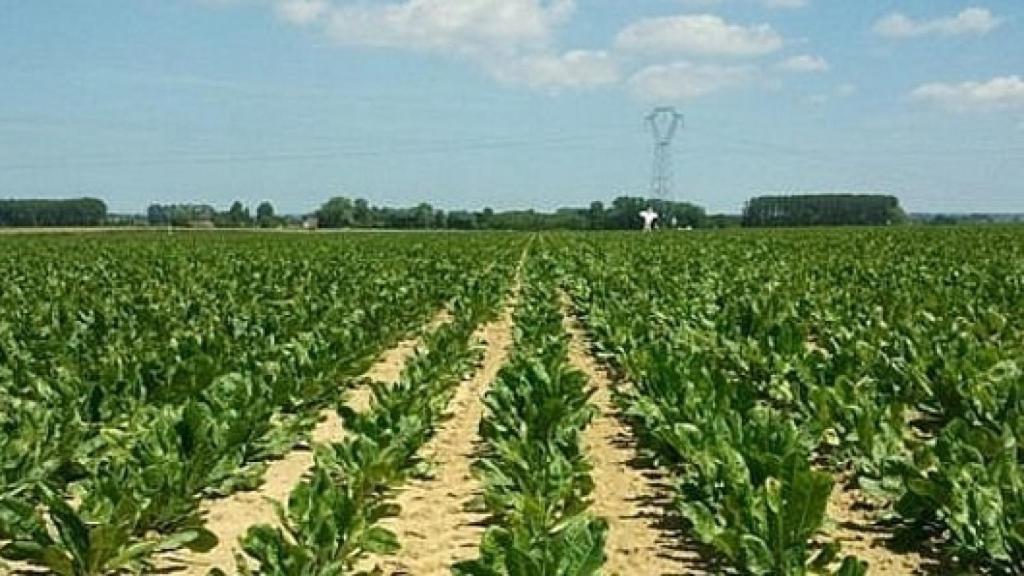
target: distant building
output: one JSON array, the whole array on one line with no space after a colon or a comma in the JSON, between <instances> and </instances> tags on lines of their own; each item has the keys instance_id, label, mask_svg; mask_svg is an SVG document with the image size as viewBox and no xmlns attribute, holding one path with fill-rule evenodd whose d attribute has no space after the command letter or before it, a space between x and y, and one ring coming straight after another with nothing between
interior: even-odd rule
<instances>
[{"instance_id":1,"label":"distant building","mask_svg":"<svg viewBox=\"0 0 1024 576\"><path fill-rule=\"evenodd\" d=\"M319 223L317 216L307 216L302 223L302 228L305 230L317 230Z\"/></svg>"}]
</instances>

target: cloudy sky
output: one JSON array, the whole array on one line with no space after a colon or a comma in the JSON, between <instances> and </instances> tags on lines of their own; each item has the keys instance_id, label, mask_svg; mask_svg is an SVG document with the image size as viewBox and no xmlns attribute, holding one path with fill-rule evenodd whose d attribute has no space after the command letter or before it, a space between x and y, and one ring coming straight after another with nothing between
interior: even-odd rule
<instances>
[{"instance_id":1,"label":"cloudy sky","mask_svg":"<svg viewBox=\"0 0 1024 576\"><path fill-rule=\"evenodd\" d=\"M0 0L0 197L101 196L117 211L141 210L153 201L252 202L269 198L281 211L304 212L336 194L366 197L376 203L405 204L426 201L442 207L548 208L646 192L650 178L651 140L642 119L653 106L676 105L686 116L686 127L676 142L674 196L718 211L737 212L746 198L763 192L880 191L895 193L913 211L1024 211L1024 2L1013 0L420 0Z\"/></svg>"}]
</instances>

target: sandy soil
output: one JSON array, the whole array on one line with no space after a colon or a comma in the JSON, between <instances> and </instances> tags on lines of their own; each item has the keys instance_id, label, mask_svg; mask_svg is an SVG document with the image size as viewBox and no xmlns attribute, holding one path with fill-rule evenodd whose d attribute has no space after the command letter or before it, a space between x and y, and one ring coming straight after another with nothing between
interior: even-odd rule
<instances>
[{"instance_id":1,"label":"sandy soil","mask_svg":"<svg viewBox=\"0 0 1024 576\"><path fill-rule=\"evenodd\" d=\"M891 576L905 576L942 573L936 562L913 551L897 551L890 547L890 542L893 536L892 530L873 520L870 509L859 505L862 500L858 491L844 486L845 482L838 478L828 505L827 514L835 525L830 535L842 544L842 556L853 555L869 563L869 573Z\"/></svg>"},{"instance_id":2,"label":"sandy soil","mask_svg":"<svg viewBox=\"0 0 1024 576\"><path fill-rule=\"evenodd\" d=\"M383 354L375 365L366 373L365 377L371 380L382 382L394 382L398 380L407 360L412 356L421 342L420 337L405 340ZM442 308L435 316L419 333L426 334L434 331L444 324L451 322L452 318L450 311ZM357 395L353 393L350 403L357 410L363 407L354 399ZM369 393L368 388L364 393Z\"/></svg>"},{"instance_id":3,"label":"sandy soil","mask_svg":"<svg viewBox=\"0 0 1024 576\"><path fill-rule=\"evenodd\" d=\"M204 507L207 517L207 528L217 534L221 543L207 554L184 553L179 555L186 567L174 573L186 576L205 576L210 569L216 567L232 574L235 565L234 557L238 547L238 541L253 524L277 524L277 518L271 500L285 502L291 491L313 465L313 452L306 448L298 448L277 461L271 462L264 476L264 484L257 491L236 493L227 498L210 501ZM384 353L365 375L366 379L384 382L392 382L397 380L407 359L412 356L420 342L420 335L403 341ZM322 443L342 440L345 434L343 423L335 410L324 410L321 416L321 420L310 436L314 442ZM371 394L366 386L351 390L346 403L356 411L368 408ZM442 310L420 333L435 329L451 318L448 310Z\"/></svg>"},{"instance_id":4,"label":"sandy soil","mask_svg":"<svg viewBox=\"0 0 1024 576\"><path fill-rule=\"evenodd\" d=\"M422 456L434 465L434 477L423 480L412 480L404 485L395 500L402 507L399 517L385 520L381 525L397 533L402 548L396 556L379 560L385 574L425 576L448 574L453 563L475 557L483 529L482 522L487 515L470 508L471 502L482 494L482 487L470 470L477 447L477 431L483 410L482 397L506 360L511 342L511 318L506 314L499 320L489 324L478 332L477 339L487 346L481 366L468 382L460 387L449 408L452 417L423 449Z\"/></svg>"},{"instance_id":5,"label":"sandy soil","mask_svg":"<svg viewBox=\"0 0 1024 576\"><path fill-rule=\"evenodd\" d=\"M567 315L566 326L571 335L570 362L585 374L596 389L592 400L600 412L584 433L584 440L593 469L592 473L595 483L591 511L609 522L608 538L605 547L607 558L603 573L609 576L703 574L709 573L701 556L678 532L678 520L670 512L672 489L663 476L642 466L637 455L636 442L611 399L612 381L590 353L581 327Z\"/></svg>"},{"instance_id":6,"label":"sandy soil","mask_svg":"<svg viewBox=\"0 0 1024 576\"><path fill-rule=\"evenodd\" d=\"M518 274L502 317L477 329L473 339L486 347L482 363L472 377L460 386L449 407L450 417L421 452L424 459L434 464L434 476L428 479L408 481L394 499L401 508L400 516L382 521L383 526L395 532L403 548L394 556L369 559L366 570L376 563L385 574L417 576L449 575L454 562L475 558L484 529L485 514L471 504L482 495L482 486L470 471L478 446L478 428L483 412L482 398L506 361L513 343L513 325L512 316L519 288Z\"/></svg>"}]
</instances>

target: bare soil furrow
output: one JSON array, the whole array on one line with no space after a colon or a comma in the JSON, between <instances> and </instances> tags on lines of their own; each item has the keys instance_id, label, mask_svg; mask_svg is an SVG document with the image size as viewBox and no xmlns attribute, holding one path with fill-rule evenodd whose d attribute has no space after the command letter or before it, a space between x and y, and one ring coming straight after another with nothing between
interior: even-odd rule
<instances>
[{"instance_id":1,"label":"bare soil furrow","mask_svg":"<svg viewBox=\"0 0 1024 576\"><path fill-rule=\"evenodd\" d=\"M270 463L264 475L264 484L256 491L236 493L226 498L210 501L203 506L208 519L206 527L219 537L219 545L207 554L181 553L182 569L175 572L184 576L204 576L212 568L218 568L232 574L239 540L251 526L258 524L278 524L272 501L285 502L292 490L313 466L313 452L307 447L299 447L280 459ZM418 335L405 340L383 353L363 377L370 381L392 382L398 379L406 362L415 352L422 338ZM315 444L342 440L345 435L344 423L334 409L322 411L320 421L310 436ZM351 389L345 402L356 411L365 410L369 405L371 393L367 386ZM451 319L449 312L445 308L419 333L430 332Z\"/></svg>"},{"instance_id":2,"label":"bare soil furrow","mask_svg":"<svg viewBox=\"0 0 1024 576\"><path fill-rule=\"evenodd\" d=\"M482 487L471 471L477 445L477 432L483 409L481 398L506 360L511 339L511 320L507 314L499 320L485 326L478 334L478 340L487 346L482 365L467 383L460 387L450 406L451 417L421 452L425 460L434 464L435 474L432 478L405 483L395 500L402 509L398 517L385 520L382 525L396 533L402 548L396 556L380 560L380 565L386 574L424 576L448 574L453 563L474 557L483 531L484 514L471 508L472 501L482 495Z\"/></svg>"},{"instance_id":3,"label":"bare soil furrow","mask_svg":"<svg viewBox=\"0 0 1024 576\"><path fill-rule=\"evenodd\" d=\"M592 401L600 412L584 432L584 441L593 469L592 474L595 484L590 510L610 523L605 549L608 558L603 571L607 576L704 574L710 573L702 556L680 536L678 519L671 512L671 487L660 473L644 466L638 454L635 439L625 423L612 399L613 382L589 352L585 335L579 324L566 314L566 327L572 338L570 345L570 362L578 369L585 373L595 390Z\"/></svg>"},{"instance_id":4,"label":"bare soil furrow","mask_svg":"<svg viewBox=\"0 0 1024 576\"><path fill-rule=\"evenodd\" d=\"M862 500L857 490L846 488L838 478L828 504L827 514L834 526L829 535L841 543L843 556L852 555L868 562L870 573L897 576L908 576L943 573L942 567L934 560L915 550L901 550L894 544L894 530L875 520L870 509L861 505Z\"/></svg>"},{"instance_id":5,"label":"bare soil furrow","mask_svg":"<svg viewBox=\"0 0 1024 576\"><path fill-rule=\"evenodd\" d=\"M367 568L374 563L388 575L429 576L450 575L452 564L475 557L485 526L486 514L473 505L483 494L482 485L472 472L479 442L478 429L483 413L483 396L508 358L513 342L513 324L512 315L518 296L520 282L518 272L509 299L502 314L498 319L479 328L473 338L486 349L481 364L468 381L461 384L449 406L450 417L420 452L424 460L433 464L434 475L427 479L412 479L401 488L395 499L402 512L396 517L383 520L382 525L396 533L402 549L394 556L369 559ZM520 269L526 256L524 252L519 265Z\"/></svg>"}]
</instances>

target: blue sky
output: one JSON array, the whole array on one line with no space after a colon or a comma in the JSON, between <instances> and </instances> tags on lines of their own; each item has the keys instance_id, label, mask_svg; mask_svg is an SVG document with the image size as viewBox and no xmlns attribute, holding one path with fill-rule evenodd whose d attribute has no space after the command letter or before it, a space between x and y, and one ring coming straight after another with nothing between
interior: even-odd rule
<instances>
[{"instance_id":1,"label":"blue sky","mask_svg":"<svg viewBox=\"0 0 1024 576\"><path fill-rule=\"evenodd\" d=\"M883 191L896 194L913 211L1024 211L1024 2L1015 0L391 0L0 0L0 197L102 196L116 211L141 211L151 202L273 202L281 212L308 212L334 194L365 197L376 203L409 204L426 201L445 208L550 208L646 192L650 180L651 140L641 119L655 105L676 105L687 117L675 149L674 198L733 213L753 194L784 191Z\"/></svg>"}]
</instances>

